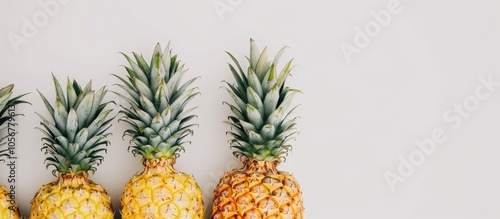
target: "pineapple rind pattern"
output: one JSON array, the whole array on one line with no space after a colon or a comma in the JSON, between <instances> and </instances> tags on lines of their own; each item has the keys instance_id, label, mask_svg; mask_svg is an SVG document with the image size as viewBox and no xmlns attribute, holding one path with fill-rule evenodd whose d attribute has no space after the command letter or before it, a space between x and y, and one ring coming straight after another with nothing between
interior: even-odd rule
<instances>
[{"instance_id":1,"label":"pineapple rind pattern","mask_svg":"<svg viewBox=\"0 0 500 219\"><path fill-rule=\"evenodd\" d=\"M0 185L0 218L5 219L17 219L21 218L20 215L19 209L17 203L12 204L9 195L9 190L4 186Z\"/></svg>"},{"instance_id":2,"label":"pineapple rind pattern","mask_svg":"<svg viewBox=\"0 0 500 219\"><path fill-rule=\"evenodd\" d=\"M86 218L113 219L113 210L110 204L111 200L104 188L100 185L95 183L92 181L82 177L79 180L71 182L71 180L63 179L44 185L38 191L32 201L33 208L31 210L30 219L59 219Z\"/></svg>"},{"instance_id":3,"label":"pineapple rind pattern","mask_svg":"<svg viewBox=\"0 0 500 219\"><path fill-rule=\"evenodd\" d=\"M224 174L221 179L215 190L216 195L214 199L212 217L213 219L244 218L279 218L302 219L304 210L301 190L297 181L291 174L276 170L272 163L268 161L259 161L252 159L248 159L242 169L235 170Z\"/></svg>"},{"instance_id":4,"label":"pineapple rind pattern","mask_svg":"<svg viewBox=\"0 0 500 219\"><path fill-rule=\"evenodd\" d=\"M123 218L135 219L136 218L178 218L203 219L203 203L201 191L192 176L175 170L171 164L173 160L164 161L170 166L166 168L150 167L146 166L145 170L142 173L135 176L128 182L122 196L122 212Z\"/></svg>"}]
</instances>

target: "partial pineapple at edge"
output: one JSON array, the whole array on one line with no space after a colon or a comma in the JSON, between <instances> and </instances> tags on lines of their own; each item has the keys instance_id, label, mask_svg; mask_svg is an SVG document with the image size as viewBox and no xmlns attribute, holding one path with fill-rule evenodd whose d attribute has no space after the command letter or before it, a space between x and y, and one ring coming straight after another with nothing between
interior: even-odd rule
<instances>
[{"instance_id":1,"label":"partial pineapple at edge","mask_svg":"<svg viewBox=\"0 0 500 219\"><path fill-rule=\"evenodd\" d=\"M2 163L5 162L5 158L10 158L10 149L6 147L7 142L5 140L9 137L9 133L5 133L7 127L6 123L15 119L13 118L19 114L11 114L7 111L10 107L15 106L22 103L29 103L21 99L25 94L13 97L11 99L12 91L15 85L11 84L0 89L0 133L2 133L0 140L0 160ZM0 218L5 219L16 219L21 218L18 205L16 201L11 199L10 192L8 188L0 184Z\"/></svg>"},{"instance_id":2,"label":"partial pineapple at edge","mask_svg":"<svg viewBox=\"0 0 500 219\"><path fill-rule=\"evenodd\" d=\"M196 78L191 79L184 83L180 81L187 70L181 65L176 55L172 55L169 44L163 52L158 43L154 49L150 64L146 63L142 55L133 52L134 60L123 53L131 67L125 67L128 74L125 78L115 75L121 82L118 86L128 94L124 95L116 92L129 106L122 106L121 112L124 116L119 120L127 123L128 127L123 136L129 136L132 145L128 147L133 154L142 156L144 171L132 177L125 186L121 199L121 213L123 219L142 218L180 218L203 219L204 210L201 190L193 177L178 171L173 167L180 152L184 150L185 138L193 133L191 120L197 116L191 113L196 107L186 109L188 102L199 93L196 87L190 87Z\"/></svg>"},{"instance_id":3,"label":"partial pineapple at edge","mask_svg":"<svg viewBox=\"0 0 500 219\"><path fill-rule=\"evenodd\" d=\"M285 82L292 68L292 59L286 64L279 74L276 69L279 60L286 47L280 50L272 62L267 59L267 47L260 53L253 39L250 39L250 48L249 67L245 73L238 61L232 54L228 53L235 65L229 64L230 69L236 81L235 85L226 81L228 91L235 104L227 104L233 113L226 122L232 129L228 133L232 138L229 143L234 150L233 154L243 162L243 167L224 174L214 192L214 198L211 218L215 219L238 218L282 218L299 219L303 218L304 207L301 190L297 181L291 174L277 170L278 166L285 158L291 147L290 143L296 133L296 118L291 118L291 113L296 107L289 109L294 95L301 91L285 86Z\"/></svg>"},{"instance_id":4,"label":"partial pineapple at edge","mask_svg":"<svg viewBox=\"0 0 500 219\"><path fill-rule=\"evenodd\" d=\"M57 176L57 180L42 186L37 192L31 202L31 210L30 219L54 219L89 218L112 219L114 215L110 198L103 187L88 179L88 172L96 172L96 166L102 162L104 158L100 153L105 152L105 148L109 143L106 139L111 134L108 130L114 117L110 115L113 109L107 109L108 104L113 102L102 102L108 90L104 87L93 91L91 81L83 89L77 81L68 79L65 94L58 80L53 76L56 95L54 104L50 104L43 94L39 93L51 117L47 119L39 113L42 128L37 128L45 135L42 139L44 143L42 148L47 156L45 160L47 167L52 166L56 168L51 172Z\"/></svg>"}]
</instances>

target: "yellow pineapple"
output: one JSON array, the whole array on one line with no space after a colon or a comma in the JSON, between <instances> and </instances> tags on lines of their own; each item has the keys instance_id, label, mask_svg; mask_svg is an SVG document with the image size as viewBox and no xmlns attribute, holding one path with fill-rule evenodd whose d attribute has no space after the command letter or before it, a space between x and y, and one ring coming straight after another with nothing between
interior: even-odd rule
<instances>
[{"instance_id":1,"label":"yellow pineapple","mask_svg":"<svg viewBox=\"0 0 500 219\"><path fill-rule=\"evenodd\" d=\"M120 121L124 121L131 127L123 134L130 136L133 145L129 147L134 155L138 154L142 156L142 161L145 168L143 172L134 176L125 186L121 199L121 213L123 219L176 218L202 219L204 214L202 195L201 191L194 178L187 174L178 171L174 168L175 160L184 149L184 138L192 133L190 121L196 116L189 113L195 108L184 110L189 101L198 94L195 88L189 88L195 78L181 84L182 77L186 71L184 65L180 66L176 55L172 56L168 45L163 54L158 43L154 50L150 66L147 64L142 56L134 53L135 61L124 54L131 67L126 67L128 74L126 79L115 75L123 83L119 85L129 96L116 93L128 103L130 107L122 107L122 113L126 116Z\"/></svg>"},{"instance_id":2,"label":"yellow pineapple","mask_svg":"<svg viewBox=\"0 0 500 219\"><path fill-rule=\"evenodd\" d=\"M10 198L9 190L4 186L0 185L0 218L5 219L17 219L21 218L18 206L16 202Z\"/></svg>"},{"instance_id":3,"label":"yellow pineapple","mask_svg":"<svg viewBox=\"0 0 500 219\"><path fill-rule=\"evenodd\" d=\"M1 158L3 157L10 158L10 148L2 148L6 143L4 140L9 137L8 133L4 136L4 131L7 127L6 123L10 121L12 122L17 114L8 113L8 109L18 104L23 103L28 103L28 102L21 100L22 95L11 98L12 92L14 86L12 84L0 89L0 132L2 133L2 137L0 137L0 161L6 162ZM0 185L0 218L5 219L16 219L20 218L20 214L18 206L14 199L11 196L10 191L7 187Z\"/></svg>"},{"instance_id":4,"label":"yellow pineapple","mask_svg":"<svg viewBox=\"0 0 500 219\"><path fill-rule=\"evenodd\" d=\"M102 102L108 90L104 86L96 91L92 89L91 81L83 89L74 79L72 83L68 78L66 97L57 79L53 76L56 92L55 104L51 105L43 94L39 93L51 116L52 122L40 115L42 128L38 128L46 135L41 139L45 142L42 148L48 156L46 160L47 167L54 166L53 174L57 175L58 179L41 187L37 192L31 202L31 219L71 219L76 218L112 219L114 215L110 198L103 187L88 179L88 171L95 172L97 166L103 161L103 157L99 153L106 150L103 146L110 144L105 138L111 134L107 132L114 117L110 116L112 109L105 109L110 102Z\"/></svg>"},{"instance_id":5,"label":"yellow pineapple","mask_svg":"<svg viewBox=\"0 0 500 219\"><path fill-rule=\"evenodd\" d=\"M301 190L298 183L294 177L288 173L280 171L277 168L291 148L289 144L296 132L296 119L289 118L294 108L289 110L292 98L299 91L285 86L285 81L291 69L291 60L286 64L280 74L276 73L276 65L285 48L280 51L272 63L268 61L266 47L261 54L251 38L250 54L248 70L245 74L235 57L228 52L236 67L229 65L237 84L227 83L227 89L236 104L234 105L228 104L233 114L226 123L230 125L232 129L229 133L233 138L230 142L232 147L237 149L232 153L243 161L243 167L224 174L214 192L214 198L211 219L238 219L242 218L271 219L277 218L298 219L303 218L304 209Z\"/></svg>"}]
</instances>

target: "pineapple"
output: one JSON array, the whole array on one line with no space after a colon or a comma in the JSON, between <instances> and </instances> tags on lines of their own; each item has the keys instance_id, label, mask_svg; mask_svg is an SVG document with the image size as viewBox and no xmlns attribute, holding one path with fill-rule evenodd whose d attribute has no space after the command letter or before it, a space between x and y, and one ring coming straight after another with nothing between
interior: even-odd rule
<instances>
[{"instance_id":1,"label":"pineapple","mask_svg":"<svg viewBox=\"0 0 500 219\"><path fill-rule=\"evenodd\" d=\"M122 83L117 85L129 95L116 94L125 100L131 106L122 108L123 117L120 121L126 122L130 128L125 131L124 136L130 136L132 145L129 147L134 155L138 154L142 155L142 163L145 167L143 172L134 176L127 183L121 198L121 213L123 219L142 218L181 218L202 219L204 214L202 195L201 191L194 178L187 174L177 171L174 167L175 161L186 142L184 138L192 133L192 125L188 122L195 117L191 112L194 108L184 109L189 101L200 92L190 86L197 78L190 79L182 85L181 80L185 72L184 65L179 66L176 54L172 56L169 44L162 54L161 45L157 44L152 55L151 64L147 64L142 55L134 53L135 61L123 53L131 67L125 67L128 73L126 78L115 75Z\"/></svg>"},{"instance_id":2,"label":"pineapple","mask_svg":"<svg viewBox=\"0 0 500 219\"><path fill-rule=\"evenodd\" d=\"M10 98L12 94L12 89L15 87L12 84L0 89L0 133L8 127L4 124L13 118L15 115L13 115L7 112L9 108L18 104L23 103L29 103L20 99L22 96L26 95L26 94ZM15 219L20 218L20 214L18 206L14 199L13 201L10 196L10 191L4 186L0 185L0 218L5 219ZM0 137L0 161L6 161L1 158L4 157L10 158L10 150L7 148L1 148L7 143L3 141L10 135L5 135L7 136Z\"/></svg>"},{"instance_id":3,"label":"pineapple","mask_svg":"<svg viewBox=\"0 0 500 219\"><path fill-rule=\"evenodd\" d=\"M43 94L39 92L42 99L52 118L52 122L39 114L43 128L38 128L46 135L42 139L44 143L42 148L48 156L45 160L47 167L52 166L56 168L51 172L58 177L58 179L41 187L37 192L31 202L31 219L60 219L87 218L112 219L114 215L110 198L103 187L88 179L88 171L95 172L97 166L103 161L103 157L99 153L107 150L102 146L106 146L110 143L106 139L110 134L108 130L114 117L110 115L113 109L105 109L110 102L102 102L108 90L104 86L95 92L90 81L83 89L74 79L72 83L68 78L66 96L57 79L53 76L56 93L55 105L51 105Z\"/></svg>"},{"instance_id":4,"label":"pineapple","mask_svg":"<svg viewBox=\"0 0 500 219\"><path fill-rule=\"evenodd\" d=\"M296 118L290 119L291 112L296 108L289 109L293 96L300 91L285 86L285 81L291 70L292 60L288 62L280 73L275 72L278 61L285 48L281 49L271 63L267 59L267 47L260 54L254 40L250 39L250 53L248 70L245 74L235 57L229 53L230 58L234 61L236 68L229 63L229 67L236 81L236 85L226 82L228 91L236 105L227 104L234 115L226 122L233 130L227 133L232 136L229 144L236 150L232 153L243 162L243 167L224 174L214 192L214 198L211 218L215 219L242 218L289 218L298 219L303 218L304 209L301 190L298 183L294 177L288 173L280 171L276 168L283 161L291 148L289 144L296 132Z\"/></svg>"}]
</instances>

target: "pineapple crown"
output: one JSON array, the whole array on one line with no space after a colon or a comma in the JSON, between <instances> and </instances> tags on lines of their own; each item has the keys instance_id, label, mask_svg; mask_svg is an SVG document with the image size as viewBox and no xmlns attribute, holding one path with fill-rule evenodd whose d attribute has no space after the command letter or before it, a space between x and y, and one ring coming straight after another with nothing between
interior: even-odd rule
<instances>
[{"instance_id":1,"label":"pineapple crown","mask_svg":"<svg viewBox=\"0 0 500 219\"><path fill-rule=\"evenodd\" d=\"M297 117L290 119L291 112L297 107L289 109L293 96L300 91L285 86L285 82L292 68L292 59L287 63L278 75L276 67L281 56L286 48L285 46L279 51L272 62L269 61L267 55L267 47L260 53L253 39L250 39L250 57L246 57L249 63L248 71L244 72L241 66L234 56L228 52L228 54L235 64L236 68L231 64L228 64L231 71L236 81L236 85L225 81L227 85L226 89L236 104L234 105L227 103L234 115L229 117L229 120L225 122L231 127L231 131L226 132L233 137L230 141L231 147L237 149L232 153L237 157L253 158L259 160L269 160L284 159L291 148L290 142L298 132L295 129Z\"/></svg>"},{"instance_id":2,"label":"pineapple crown","mask_svg":"<svg viewBox=\"0 0 500 219\"><path fill-rule=\"evenodd\" d=\"M96 91L92 89L92 83L91 81L82 89L79 83L75 80L71 81L68 77L67 85L66 96L58 80L52 75L56 93L54 105L51 105L44 95L38 91L51 117L51 121L37 113L41 120L41 124L44 128L37 128L46 136L42 138L44 142L42 149L48 157L45 159L46 167L54 166L53 174L61 173L85 174L89 171L96 172L96 165L98 165L103 161L104 157L98 154L103 151L106 152L106 148L102 148L110 143L106 139L111 133L107 132L114 117L110 115L113 109L106 109L107 105L114 102L102 102L108 90L104 86Z\"/></svg>"},{"instance_id":3,"label":"pineapple crown","mask_svg":"<svg viewBox=\"0 0 500 219\"><path fill-rule=\"evenodd\" d=\"M181 81L183 76L187 70L177 59L177 55L172 56L169 43L166 48L163 52L159 43L154 49L150 64L148 65L141 54L133 53L135 61L125 54L124 55L131 67L124 66L128 74L126 78L115 75L122 83L117 85L127 93L127 96L114 92L128 103L130 107L122 107L121 113L125 116L118 121L124 121L131 127L124 132L124 136L130 136L132 145L129 147L134 155L139 154L145 159L176 158L179 156L179 152L184 150L183 144L188 143L183 139L192 133L192 126L196 125L188 122L197 116L190 114L196 107L185 110L186 106L191 99L199 93L196 87L192 88L190 85L198 78L193 78L182 84Z\"/></svg>"},{"instance_id":4,"label":"pineapple crown","mask_svg":"<svg viewBox=\"0 0 500 219\"><path fill-rule=\"evenodd\" d=\"M4 133L2 132L8 127L4 124L9 121L14 121L14 117L21 114L16 114L13 112L8 112L8 109L12 107L22 103L26 103L30 104L30 103L21 99L21 98L27 94L20 95L15 97L11 98L14 86L15 85L11 84L7 86L0 89L0 132ZM1 159L3 157L10 157L10 150L7 148L2 150L2 146L5 145L4 139L10 135L8 134L0 136L0 160L1 161L5 161Z\"/></svg>"}]
</instances>

